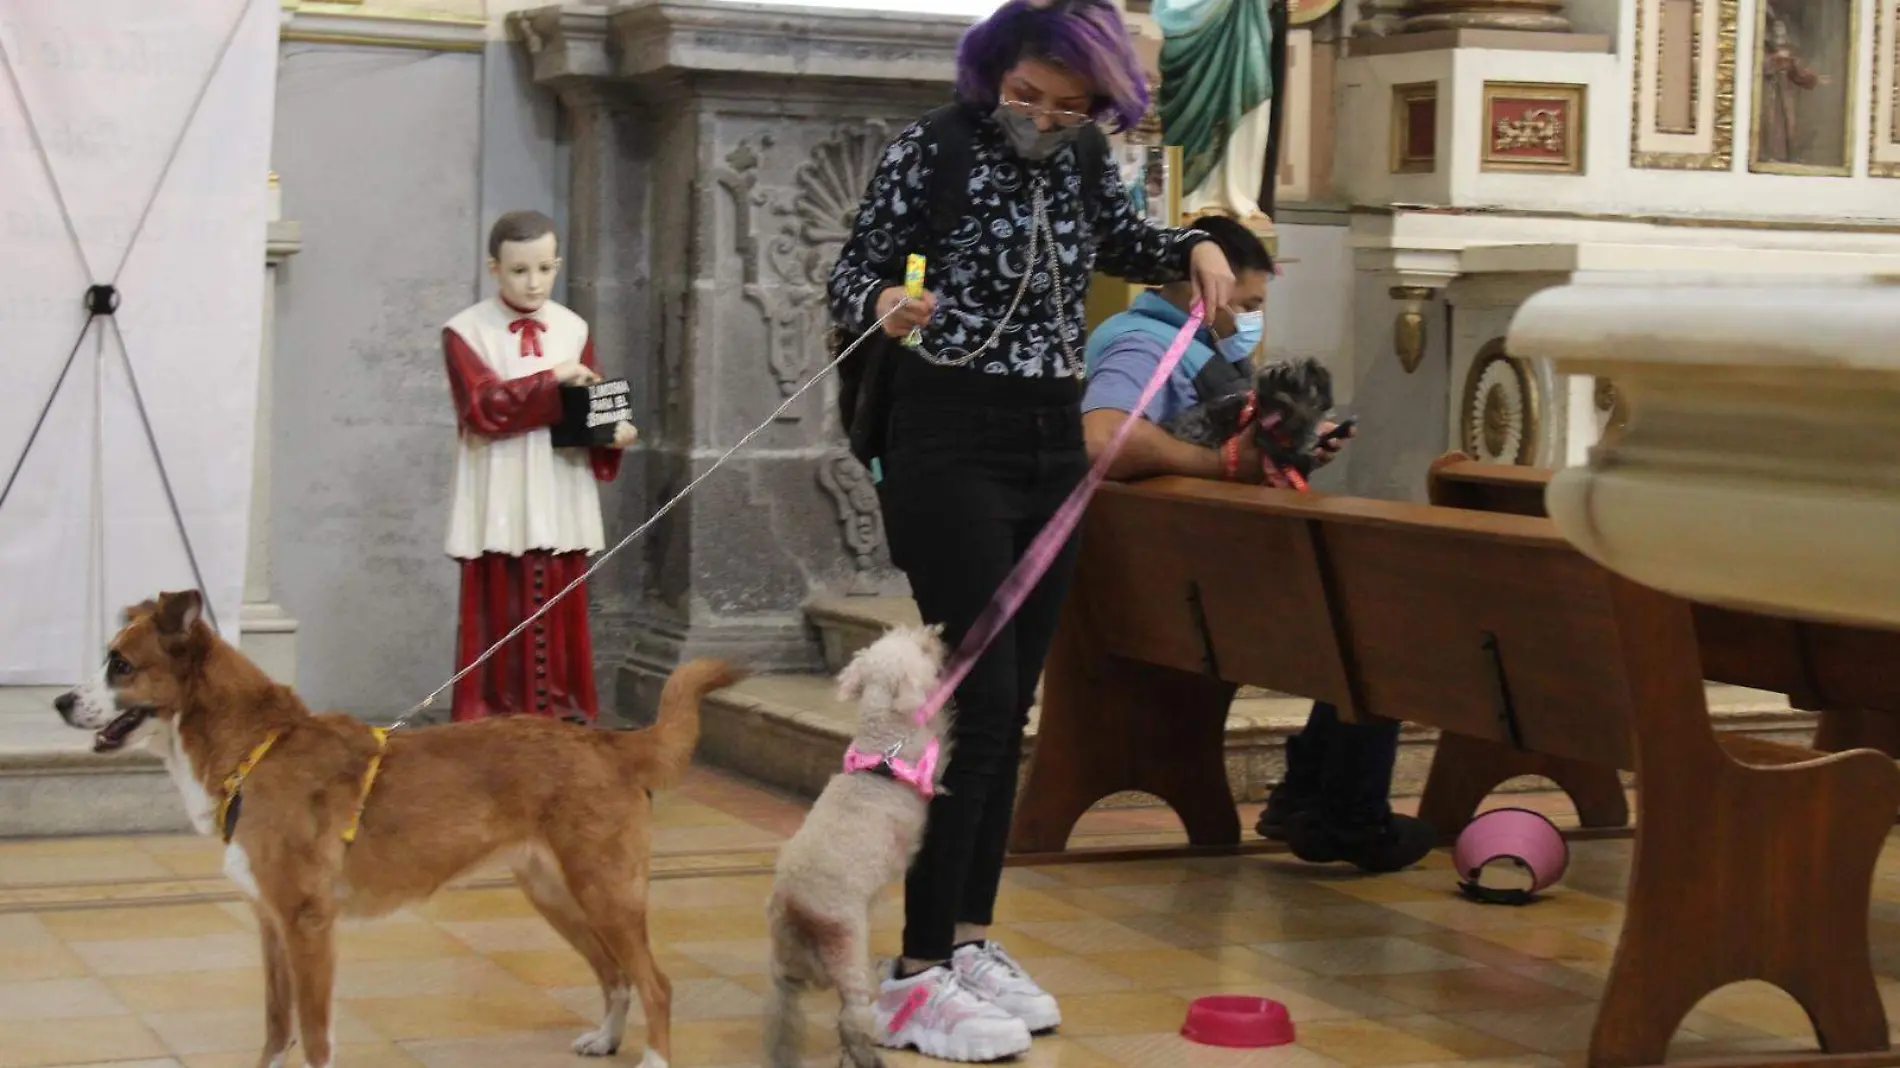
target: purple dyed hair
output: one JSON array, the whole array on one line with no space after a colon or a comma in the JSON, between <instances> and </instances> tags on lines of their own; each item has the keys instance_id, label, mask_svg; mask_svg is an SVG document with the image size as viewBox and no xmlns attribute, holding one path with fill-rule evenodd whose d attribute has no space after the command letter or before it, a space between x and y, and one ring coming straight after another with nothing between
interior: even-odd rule
<instances>
[{"instance_id":1,"label":"purple dyed hair","mask_svg":"<svg viewBox=\"0 0 1900 1068\"><path fill-rule=\"evenodd\" d=\"M1044 0L1038 7L1029 0L1010 0L984 20L971 27L962 38L958 52L957 97L989 110L998 104L1002 76L1024 58L1050 62L1085 77L1094 88L1093 116L1116 132L1138 125L1149 109L1151 93L1132 40L1116 8L1107 0Z\"/></svg>"}]
</instances>

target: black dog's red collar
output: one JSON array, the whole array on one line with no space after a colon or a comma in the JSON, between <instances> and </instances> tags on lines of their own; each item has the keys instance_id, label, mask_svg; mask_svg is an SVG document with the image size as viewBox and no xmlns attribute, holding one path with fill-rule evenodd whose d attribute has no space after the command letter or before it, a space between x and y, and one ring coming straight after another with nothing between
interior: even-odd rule
<instances>
[{"instance_id":1,"label":"black dog's red collar","mask_svg":"<svg viewBox=\"0 0 1900 1068\"><path fill-rule=\"evenodd\" d=\"M1221 451L1224 477L1231 482L1238 479L1241 442L1253 429L1253 423L1259 407L1256 391L1249 391L1239 419L1239 431L1223 445ZM1260 459L1263 475L1269 484L1276 484L1276 477L1298 492L1309 492L1309 485L1296 469L1278 467L1262 452ZM1290 442L1277 433L1274 426L1268 425L1261 428L1275 434L1282 445L1290 447Z\"/></svg>"}]
</instances>

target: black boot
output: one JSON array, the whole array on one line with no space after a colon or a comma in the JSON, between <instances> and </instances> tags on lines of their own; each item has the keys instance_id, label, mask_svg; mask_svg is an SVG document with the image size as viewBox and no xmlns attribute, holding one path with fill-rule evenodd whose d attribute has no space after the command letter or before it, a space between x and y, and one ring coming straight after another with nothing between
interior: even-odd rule
<instances>
[{"instance_id":1,"label":"black boot","mask_svg":"<svg viewBox=\"0 0 1900 1068\"><path fill-rule=\"evenodd\" d=\"M1380 822L1356 825L1324 820L1317 811L1307 811L1286 824L1286 840L1295 857L1310 863L1348 862L1366 873L1396 872L1417 864L1437 845L1436 835L1429 825L1415 818L1395 814Z\"/></svg>"},{"instance_id":2,"label":"black boot","mask_svg":"<svg viewBox=\"0 0 1900 1068\"><path fill-rule=\"evenodd\" d=\"M1274 786L1256 824L1256 832L1261 838L1273 841L1286 841L1288 827L1292 821L1311 810L1313 801L1309 795L1291 790L1288 783L1282 782Z\"/></svg>"}]
</instances>

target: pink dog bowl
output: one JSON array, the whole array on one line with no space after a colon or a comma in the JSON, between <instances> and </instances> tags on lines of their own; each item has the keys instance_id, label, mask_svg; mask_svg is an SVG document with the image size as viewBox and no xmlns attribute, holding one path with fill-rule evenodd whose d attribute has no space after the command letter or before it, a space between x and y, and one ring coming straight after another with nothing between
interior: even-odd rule
<instances>
[{"instance_id":1,"label":"pink dog bowl","mask_svg":"<svg viewBox=\"0 0 1900 1068\"><path fill-rule=\"evenodd\" d=\"M1268 999L1242 996L1214 996L1200 999L1191 1004L1181 1034L1187 1039L1198 1044L1234 1048L1263 1048L1290 1044L1295 1041L1294 1027L1285 1005Z\"/></svg>"}]
</instances>

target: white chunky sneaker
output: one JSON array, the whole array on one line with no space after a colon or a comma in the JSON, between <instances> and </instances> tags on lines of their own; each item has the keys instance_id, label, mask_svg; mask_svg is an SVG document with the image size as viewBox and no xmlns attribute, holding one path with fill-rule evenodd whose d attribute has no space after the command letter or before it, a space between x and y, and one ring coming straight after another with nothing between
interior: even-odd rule
<instances>
[{"instance_id":1,"label":"white chunky sneaker","mask_svg":"<svg viewBox=\"0 0 1900 1068\"><path fill-rule=\"evenodd\" d=\"M1023 1022L986 999L961 980L959 969L939 965L907 979L884 978L875 1010L879 1044L891 1049L914 1049L927 1057L966 1063L989 1062L1019 1055L1031 1048L1031 1034Z\"/></svg>"},{"instance_id":2,"label":"white chunky sneaker","mask_svg":"<svg viewBox=\"0 0 1900 1068\"><path fill-rule=\"evenodd\" d=\"M1030 978L1024 969L994 941L962 945L954 954L953 967L964 982L993 1004L1021 1021L1034 1035L1050 1031L1060 1026L1061 1016L1057 1001Z\"/></svg>"}]
</instances>

